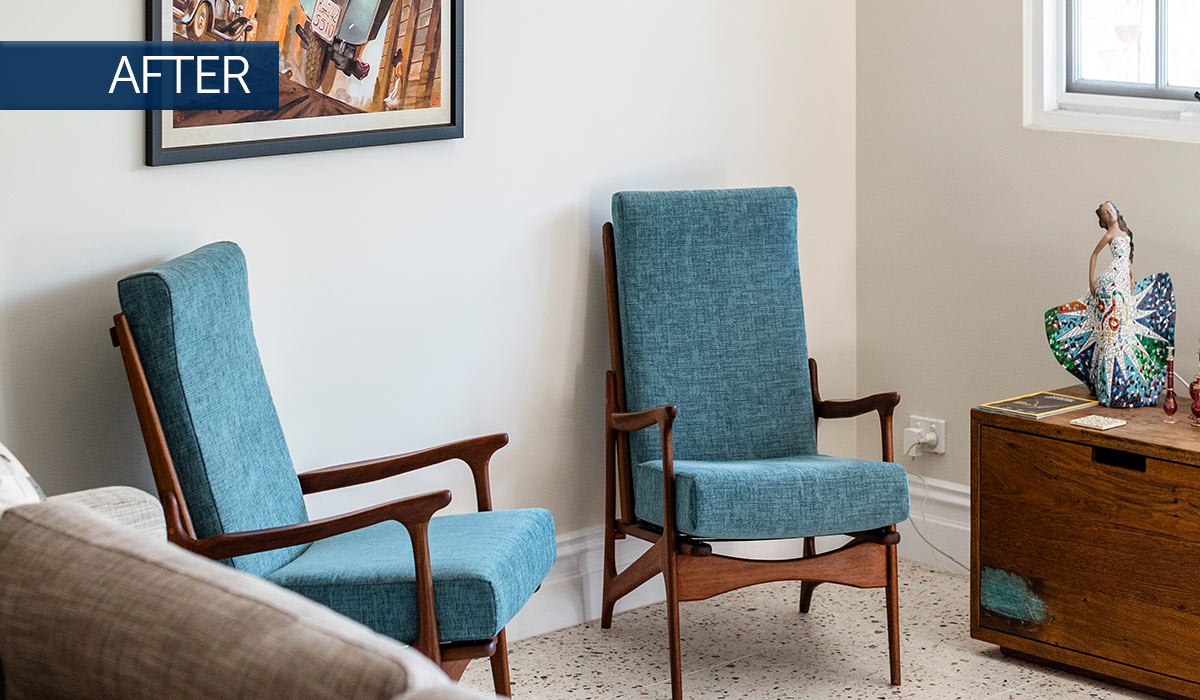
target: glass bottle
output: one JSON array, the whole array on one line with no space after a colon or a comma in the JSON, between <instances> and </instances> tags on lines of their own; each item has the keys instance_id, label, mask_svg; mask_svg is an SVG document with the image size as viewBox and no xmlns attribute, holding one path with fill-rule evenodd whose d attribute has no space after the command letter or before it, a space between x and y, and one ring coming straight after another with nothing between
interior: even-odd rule
<instances>
[{"instance_id":1,"label":"glass bottle","mask_svg":"<svg viewBox=\"0 0 1200 700\"><path fill-rule=\"evenodd\" d=\"M1193 425L1200 428L1200 370L1189 388L1189 394L1193 401L1191 410L1194 420Z\"/></svg>"},{"instance_id":2,"label":"glass bottle","mask_svg":"<svg viewBox=\"0 0 1200 700\"><path fill-rule=\"evenodd\" d=\"M1178 407L1174 387L1174 357L1175 349L1173 345L1168 348L1167 369L1167 385L1166 392L1163 403L1163 410L1167 417L1164 422L1169 424L1173 424L1177 422L1174 417Z\"/></svg>"}]
</instances>

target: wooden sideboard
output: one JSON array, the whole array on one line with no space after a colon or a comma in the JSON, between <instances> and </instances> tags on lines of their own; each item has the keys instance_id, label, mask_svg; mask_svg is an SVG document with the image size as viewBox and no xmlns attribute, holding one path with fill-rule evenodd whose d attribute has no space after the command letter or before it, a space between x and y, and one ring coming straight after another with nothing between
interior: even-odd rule
<instances>
[{"instance_id":1,"label":"wooden sideboard","mask_svg":"<svg viewBox=\"0 0 1200 700\"><path fill-rule=\"evenodd\" d=\"M974 409L971 414L972 465L971 636L1000 646L1006 653L1080 671L1168 697L1200 699L1200 428L1191 426L1190 401L1181 400L1176 424L1165 424L1161 408L1129 409L1087 408L1038 420ZM1071 426L1069 420L1091 413L1121 418L1129 424L1104 432ZM1082 386L1058 391L1086 397Z\"/></svg>"}]
</instances>

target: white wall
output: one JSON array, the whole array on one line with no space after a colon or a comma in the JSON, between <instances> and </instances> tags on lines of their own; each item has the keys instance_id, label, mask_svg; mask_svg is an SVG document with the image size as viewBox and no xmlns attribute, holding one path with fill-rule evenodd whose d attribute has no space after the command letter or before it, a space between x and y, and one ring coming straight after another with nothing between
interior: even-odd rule
<instances>
[{"instance_id":1,"label":"white wall","mask_svg":"<svg viewBox=\"0 0 1200 700\"><path fill-rule=\"evenodd\" d=\"M118 356L107 339L120 276L217 239L240 242L249 260L253 309L261 353L298 469L402 451L492 431L510 431L513 441L493 463L497 506L549 506L562 532L597 525L602 511L602 376L608 357L599 232L615 189L796 185L804 223L800 241L811 347L830 397L855 395L854 7L839 0L673 0L584 3L538 0L509 3L469 0L466 35L466 139L456 141L151 169L142 166L142 116L120 112L0 113L0 435L52 493L116 482L150 486L149 473ZM0 40L140 38L143 1L117 0L100 11L83 0L47 4L1 0ZM312 503L315 515L451 483L459 510L471 505L465 468L373 485ZM853 454L854 426L829 426L824 436L827 451Z\"/></svg>"},{"instance_id":2,"label":"white wall","mask_svg":"<svg viewBox=\"0 0 1200 700\"><path fill-rule=\"evenodd\" d=\"M1200 221L1195 213L1200 176L1200 145L1123 137L1038 131L1022 127L1022 2L945 3L938 0L857 1L858 204L858 383L862 393L890 389L903 393L898 419L914 414L947 419L947 454L919 458L917 471L961 484L969 481L969 409L980 402L1076 383L1053 359L1044 335L1043 312L1086 293L1088 256L1101 235L1093 211L1105 198L1116 201L1136 234L1135 274L1139 277L1163 270L1171 272L1177 291L1179 372L1193 376L1200 304ZM872 449L877 439L865 422L860 428L860 449Z\"/></svg>"}]
</instances>

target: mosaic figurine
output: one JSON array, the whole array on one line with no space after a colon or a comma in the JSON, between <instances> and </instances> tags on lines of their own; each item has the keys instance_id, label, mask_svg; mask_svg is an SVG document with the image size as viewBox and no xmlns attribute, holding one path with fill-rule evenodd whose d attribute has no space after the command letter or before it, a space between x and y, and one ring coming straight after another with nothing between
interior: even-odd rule
<instances>
[{"instance_id":1,"label":"mosaic figurine","mask_svg":"<svg viewBox=\"0 0 1200 700\"><path fill-rule=\"evenodd\" d=\"M1105 230L1091 257L1089 267L1089 293L1081 299L1049 310L1045 315L1046 334L1055 357L1063 367L1090 387L1102 405L1114 407L1155 406L1166 382L1168 347L1174 344L1176 309L1173 287L1169 273L1159 273L1134 283L1131 268L1134 255L1133 234L1112 202L1105 202L1097 210L1100 227ZM1106 246L1111 252L1113 260L1098 278L1095 274L1097 257Z\"/></svg>"}]
</instances>

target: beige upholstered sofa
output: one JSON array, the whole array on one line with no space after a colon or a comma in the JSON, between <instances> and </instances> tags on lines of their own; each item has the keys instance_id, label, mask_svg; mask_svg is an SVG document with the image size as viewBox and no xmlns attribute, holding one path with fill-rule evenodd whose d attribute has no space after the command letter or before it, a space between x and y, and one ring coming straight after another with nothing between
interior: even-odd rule
<instances>
[{"instance_id":1,"label":"beige upholstered sofa","mask_svg":"<svg viewBox=\"0 0 1200 700\"><path fill-rule=\"evenodd\" d=\"M136 489L114 487L50 498L47 502L9 508L0 515L0 694L3 700L61 699L114 700L276 700L466 700L490 697L458 688L426 657L323 607L265 581L202 558L167 543L160 507L154 498Z\"/></svg>"}]
</instances>

